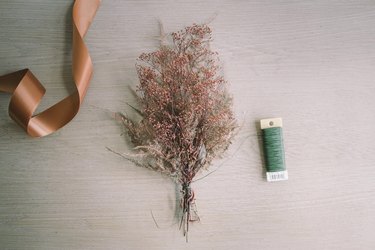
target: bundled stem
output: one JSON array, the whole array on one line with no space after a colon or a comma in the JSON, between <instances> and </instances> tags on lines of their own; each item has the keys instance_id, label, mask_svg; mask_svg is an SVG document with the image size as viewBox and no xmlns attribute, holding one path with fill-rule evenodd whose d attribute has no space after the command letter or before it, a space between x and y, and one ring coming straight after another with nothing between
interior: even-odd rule
<instances>
[{"instance_id":1,"label":"bundled stem","mask_svg":"<svg viewBox=\"0 0 375 250\"><path fill-rule=\"evenodd\" d=\"M182 184L182 193L183 195L181 203L182 211L182 215L180 225L180 230L183 224L184 226L184 235L186 236L186 240L188 240L189 222L192 221L191 216L191 211L192 203L194 200L194 193L191 188L189 184L186 183Z\"/></svg>"},{"instance_id":2,"label":"bundled stem","mask_svg":"<svg viewBox=\"0 0 375 250\"><path fill-rule=\"evenodd\" d=\"M226 82L221 74L218 62L217 53L210 50L211 30L207 25L199 25L195 24L178 32L171 33L168 37L170 45L162 45L157 51L140 55L136 66L140 82L137 91L140 105L139 109L131 106L142 118L138 121L132 120L125 115L120 114L121 120L138 153L132 160L139 165L162 173L171 177L175 182L180 184L182 193L181 204L182 212L181 225L184 224L184 232L187 237L194 203L194 193L189 185L199 171L208 167L213 159L225 151L231 142L236 123L232 110L232 101L226 90Z\"/></svg>"}]
</instances>

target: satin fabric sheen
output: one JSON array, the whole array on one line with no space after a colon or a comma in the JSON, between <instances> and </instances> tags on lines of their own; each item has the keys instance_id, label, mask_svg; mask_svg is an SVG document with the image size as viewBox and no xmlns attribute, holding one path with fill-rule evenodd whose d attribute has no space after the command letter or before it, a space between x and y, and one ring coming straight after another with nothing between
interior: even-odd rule
<instances>
[{"instance_id":1,"label":"satin fabric sheen","mask_svg":"<svg viewBox=\"0 0 375 250\"><path fill-rule=\"evenodd\" d=\"M29 69L25 69L8 74L0 77L0 91L12 94L9 106L9 116L17 123L32 137L40 137L48 135L59 129L71 121L77 113L88 89L93 70L91 59L83 39L93 19L100 4L100 0L76 0L73 7L73 56L72 67L73 77L76 88L74 92L62 100L40 113L32 116L37 107L46 90Z\"/></svg>"}]
</instances>

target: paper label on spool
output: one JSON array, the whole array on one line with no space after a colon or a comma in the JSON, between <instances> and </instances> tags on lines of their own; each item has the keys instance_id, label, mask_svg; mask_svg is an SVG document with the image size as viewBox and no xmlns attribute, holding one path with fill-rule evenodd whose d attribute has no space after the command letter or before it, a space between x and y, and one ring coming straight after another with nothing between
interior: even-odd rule
<instances>
[{"instance_id":1,"label":"paper label on spool","mask_svg":"<svg viewBox=\"0 0 375 250\"><path fill-rule=\"evenodd\" d=\"M288 180L288 174L287 170L283 171L273 172L268 172L266 173L267 179L267 181L271 182L273 181L277 181Z\"/></svg>"},{"instance_id":2,"label":"paper label on spool","mask_svg":"<svg viewBox=\"0 0 375 250\"><path fill-rule=\"evenodd\" d=\"M282 118L267 118L269 119L264 119L260 120L260 123L261 129L265 129L275 127L283 127L282 120Z\"/></svg>"}]
</instances>

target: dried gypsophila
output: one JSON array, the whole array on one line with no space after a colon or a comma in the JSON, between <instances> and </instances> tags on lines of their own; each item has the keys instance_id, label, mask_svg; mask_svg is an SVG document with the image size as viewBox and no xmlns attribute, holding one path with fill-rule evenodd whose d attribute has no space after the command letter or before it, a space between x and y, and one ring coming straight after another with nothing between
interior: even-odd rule
<instances>
[{"instance_id":1,"label":"dried gypsophila","mask_svg":"<svg viewBox=\"0 0 375 250\"><path fill-rule=\"evenodd\" d=\"M182 214L180 226L184 224L184 235L188 236L189 222L198 218L194 209L194 192L191 188L191 183L199 171L208 167L213 159L225 151L231 142L236 126L236 122L232 109L232 101L226 90L226 82L219 71L217 52L210 51L211 29L206 25L199 25L195 24L180 31L169 34L170 44L163 42L156 52L141 54L137 62L136 67L140 82L137 91L141 109L133 108L141 117L140 122L135 122L125 115L118 113L118 117L122 122L138 154L130 159L136 164L162 173L170 177L181 186L182 196L181 200Z\"/></svg>"}]
</instances>

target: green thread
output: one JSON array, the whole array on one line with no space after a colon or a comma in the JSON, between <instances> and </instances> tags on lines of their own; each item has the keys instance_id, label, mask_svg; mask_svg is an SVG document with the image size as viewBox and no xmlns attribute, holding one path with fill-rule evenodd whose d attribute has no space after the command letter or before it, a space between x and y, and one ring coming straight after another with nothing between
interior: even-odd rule
<instances>
[{"instance_id":1,"label":"green thread","mask_svg":"<svg viewBox=\"0 0 375 250\"><path fill-rule=\"evenodd\" d=\"M286 169L285 164L285 158L283 142L282 127L274 127L272 128L267 128L262 130L263 142L264 153L267 172L274 172L283 171Z\"/></svg>"}]
</instances>

